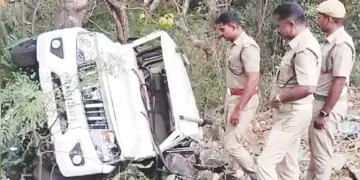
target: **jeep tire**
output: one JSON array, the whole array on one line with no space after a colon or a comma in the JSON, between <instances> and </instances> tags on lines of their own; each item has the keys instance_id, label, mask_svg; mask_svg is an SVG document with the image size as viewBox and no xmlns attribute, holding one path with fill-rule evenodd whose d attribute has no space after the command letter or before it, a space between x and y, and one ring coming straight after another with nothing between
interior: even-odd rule
<instances>
[{"instance_id":1,"label":"jeep tire","mask_svg":"<svg viewBox=\"0 0 360 180\"><path fill-rule=\"evenodd\" d=\"M11 57L14 63L18 66L22 68L35 66L37 62L36 53L36 40L30 39L24 42L23 42L16 46L11 49L10 50Z\"/></svg>"}]
</instances>

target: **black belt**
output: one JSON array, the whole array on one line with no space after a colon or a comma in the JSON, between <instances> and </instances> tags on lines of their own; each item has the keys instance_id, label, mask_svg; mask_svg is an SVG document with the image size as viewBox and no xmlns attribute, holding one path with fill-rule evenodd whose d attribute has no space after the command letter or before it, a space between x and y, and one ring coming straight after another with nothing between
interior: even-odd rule
<instances>
[{"instance_id":1,"label":"black belt","mask_svg":"<svg viewBox=\"0 0 360 180\"><path fill-rule=\"evenodd\" d=\"M314 94L314 98L319 101L325 101L327 98L327 96L320 95L316 94Z\"/></svg>"}]
</instances>

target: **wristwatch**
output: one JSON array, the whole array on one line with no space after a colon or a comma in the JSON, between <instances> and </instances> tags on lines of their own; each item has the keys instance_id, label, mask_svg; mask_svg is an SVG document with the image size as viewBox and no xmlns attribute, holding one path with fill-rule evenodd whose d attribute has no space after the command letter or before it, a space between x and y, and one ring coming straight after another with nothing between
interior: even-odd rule
<instances>
[{"instance_id":1,"label":"wristwatch","mask_svg":"<svg viewBox=\"0 0 360 180\"><path fill-rule=\"evenodd\" d=\"M326 117L330 115L324 111L320 111L319 116L322 117Z\"/></svg>"}]
</instances>

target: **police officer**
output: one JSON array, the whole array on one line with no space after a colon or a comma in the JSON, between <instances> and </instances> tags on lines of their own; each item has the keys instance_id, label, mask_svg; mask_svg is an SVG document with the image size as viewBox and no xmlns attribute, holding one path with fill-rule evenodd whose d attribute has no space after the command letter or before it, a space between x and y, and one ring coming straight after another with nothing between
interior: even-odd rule
<instances>
[{"instance_id":1,"label":"police officer","mask_svg":"<svg viewBox=\"0 0 360 180\"><path fill-rule=\"evenodd\" d=\"M278 109L273 117L273 126L264 145L263 151L258 159L258 167L257 178L260 180L294 180L299 179L300 174L298 160L298 153L300 145L301 136L308 128L311 122L314 96L313 93L317 87L320 72L321 62L321 50L320 45L317 40L306 26L306 18L303 9L295 2L285 2L277 7L273 13L280 33L288 42L285 53L282 58L276 77L276 81L270 102L271 107Z\"/></svg>"},{"instance_id":2,"label":"police officer","mask_svg":"<svg viewBox=\"0 0 360 180\"><path fill-rule=\"evenodd\" d=\"M255 174L255 165L253 159L243 146L244 137L248 127L252 120L259 104L259 98L257 93L257 89L259 81L260 61L260 49L254 39L249 36L241 26L236 14L232 12L222 12L215 21L215 23L220 35L226 40L231 42L231 46L227 63L226 79L227 91L225 102L226 129L225 142L225 148L229 154L230 161L226 171L227 179L237 179L243 176L243 172L251 176Z\"/></svg>"},{"instance_id":3,"label":"police officer","mask_svg":"<svg viewBox=\"0 0 360 180\"><path fill-rule=\"evenodd\" d=\"M348 33L344 29L343 25L346 12L344 5L339 0L327 0L318 5L317 9L318 13L318 23L321 29L325 34L324 43L322 46L322 61L321 73L315 96L313 122L309 129L309 143L311 151L311 156L307 179L312 180L329 180L331 175L333 154L334 150L334 135L337 131L338 123L347 115L347 92L349 84L349 79L353 66L355 54L354 42Z\"/></svg>"}]
</instances>

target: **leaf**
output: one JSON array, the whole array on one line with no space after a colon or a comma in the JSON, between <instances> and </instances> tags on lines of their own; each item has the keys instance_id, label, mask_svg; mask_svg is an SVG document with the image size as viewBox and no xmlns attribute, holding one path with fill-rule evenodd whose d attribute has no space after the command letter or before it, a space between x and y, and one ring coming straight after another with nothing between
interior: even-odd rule
<instances>
[{"instance_id":1,"label":"leaf","mask_svg":"<svg viewBox=\"0 0 360 180\"><path fill-rule=\"evenodd\" d=\"M139 16L140 19L144 19L145 18L145 14L143 13L142 12Z\"/></svg>"},{"instance_id":2,"label":"leaf","mask_svg":"<svg viewBox=\"0 0 360 180\"><path fill-rule=\"evenodd\" d=\"M167 23L168 27L172 27L174 24L174 22L172 18L167 18Z\"/></svg>"},{"instance_id":3,"label":"leaf","mask_svg":"<svg viewBox=\"0 0 360 180\"><path fill-rule=\"evenodd\" d=\"M4 88L0 90L0 96L2 100L3 110L1 113L3 114L2 118L3 122L1 125L2 132L1 130L0 135L2 144L7 144L10 140L14 138L18 138L17 134L25 133L37 128L37 124L44 124L42 123L45 119L45 106L44 102L45 102L46 95L42 93L39 89L39 84L31 79L30 77L23 73L15 72L17 73L12 73L13 77L12 80L7 83ZM12 146L9 143L8 148Z\"/></svg>"},{"instance_id":4,"label":"leaf","mask_svg":"<svg viewBox=\"0 0 360 180\"><path fill-rule=\"evenodd\" d=\"M167 24L167 19L164 17L160 17L159 20L159 24L162 29L166 28Z\"/></svg>"}]
</instances>

